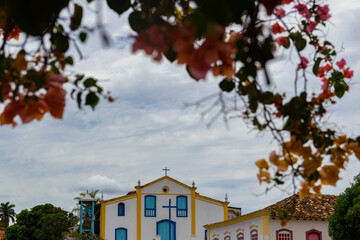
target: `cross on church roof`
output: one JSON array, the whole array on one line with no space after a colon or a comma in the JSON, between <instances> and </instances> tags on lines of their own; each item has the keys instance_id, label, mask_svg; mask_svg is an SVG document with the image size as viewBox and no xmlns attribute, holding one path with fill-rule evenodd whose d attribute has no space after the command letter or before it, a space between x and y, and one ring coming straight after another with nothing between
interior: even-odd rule
<instances>
[{"instance_id":1,"label":"cross on church roof","mask_svg":"<svg viewBox=\"0 0 360 240\"><path fill-rule=\"evenodd\" d=\"M165 171L165 176L167 176L167 171L170 171L170 168L169 170L166 166L165 168L161 170Z\"/></svg>"}]
</instances>

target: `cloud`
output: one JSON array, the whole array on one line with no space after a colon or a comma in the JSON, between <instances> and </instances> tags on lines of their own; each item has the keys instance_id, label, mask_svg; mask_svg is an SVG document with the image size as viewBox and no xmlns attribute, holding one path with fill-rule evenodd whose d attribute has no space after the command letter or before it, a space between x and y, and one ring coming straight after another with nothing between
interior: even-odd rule
<instances>
[{"instance_id":1,"label":"cloud","mask_svg":"<svg viewBox=\"0 0 360 240\"><path fill-rule=\"evenodd\" d=\"M91 191L99 190L99 193L109 194L112 195L117 194L119 195L124 192L124 189L122 189L120 184L114 179L101 175L93 175L87 179L82 181L78 183L74 186L74 190L77 191L81 192L85 192L85 189Z\"/></svg>"},{"instance_id":2,"label":"cloud","mask_svg":"<svg viewBox=\"0 0 360 240\"><path fill-rule=\"evenodd\" d=\"M40 123L36 122L26 125L20 125L14 129L7 127L1 127L0 150L1 154L0 165L0 202L10 201L16 205L17 212L22 209L49 202L68 210L72 209L75 203L73 199L82 191L97 189L104 192L105 199L123 195L134 189L139 178L143 185L164 175L162 169L166 166L171 169L168 175L188 185L194 180L199 192L203 195L222 200L227 192L232 206L241 207L247 212L267 206L287 196L286 192L274 189L264 196L267 185L259 185L256 177L257 169L253 162L261 158L266 158L271 151L278 148L268 133L258 135L245 125L241 119L230 120L228 130L220 117L210 128L205 127L213 113L201 120L201 114L213 101L199 107L184 108L184 102L194 102L204 97L218 92L218 79L211 78L207 81L196 82L189 77L184 67L164 62L157 64L142 53L132 54L126 38L131 32L125 16L120 19L110 11L103 15L107 23L106 27L113 36L114 45L110 48L102 48L98 38L92 39L83 47L84 59L78 62L74 70L98 78L105 90L110 90L116 99L115 103L101 102L94 112L89 109L78 110L75 102L69 99L62 122L46 116ZM358 1L346 0L346 4L338 1L331 1L334 27L330 26L332 35L337 45L344 43L345 49L344 56L355 70L360 68L359 45L356 41L359 32L354 21L357 12L354 6L359 7ZM358 73L356 71L353 82L355 89L339 101L337 107L331 108L331 121L337 123L344 131L359 135L360 125L355 121L360 114L356 107L359 97ZM286 87L294 72L294 64L285 57L280 56L270 67L275 84L269 87L289 91ZM347 187L353 176L360 171L360 163L352 158L337 188L324 187L324 192L339 193ZM319 87L321 83L313 82L314 89ZM86 21L91 21L91 16L86 15Z\"/></svg>"}]
</instances>

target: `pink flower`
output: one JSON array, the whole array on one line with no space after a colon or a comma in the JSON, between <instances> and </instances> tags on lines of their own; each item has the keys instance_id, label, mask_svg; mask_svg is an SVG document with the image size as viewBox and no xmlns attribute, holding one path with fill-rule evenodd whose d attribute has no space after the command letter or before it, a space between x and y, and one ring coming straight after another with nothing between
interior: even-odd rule
<instances>
[{"instance_id":1,"label":"pink flower","mask_svg":"<svg viewBox=\"0 0 360 240\"><path fill-rule=\"evenodd\" d=\"M281 36L277 38L276 37L275 42L280 46L285 46L289 44L287 43L289 43L287 38L282 36Z\"/></svg>"},{"instance_id":2,"label":"pink flower","mask_svg":"<svg viewBox=\"0 0 360 240\"><path fill-rule=\"evenodd\" d=\"M347 78L351 79L353 76L353 71L349 69L351 68L346 68L345 70L344 68L343 74L345 78Z\"/></svg>"},{"instance_id":3,"label":"pink flower","mask_svg":"<svg viewBox=\"0 0 360 240\"><path fill-rule=\"evenodd\" d=\"M320 77L324 77L326 73L327 72L331 70L332 70L332 66L329 64L326 65L321 67L319 67L319 71L317 76Z\"/></svg>"},{"instance_id":4,"label":"pink flower","mask_svg":"<svg viewBox=\"0 0 360 240\"><path fill-rule=\"evenodd\" d=\"M319 6L316 11L318 15L319 15L321 20L324 21L328 20L331 16L329 13L329 9L328 5L324 5L326 6Z\"/></svg>"},{"instance_id":5,"label":"pink flower","mask_svg":"<svg viewBox=\"0 0 360 240\"><path fill-rule=\"evenodd\" d=\"M298 66L297 70L304 69L308 68L307 67L308 62L309 64L309 60L305 57L301 57L301 62Z\"/></svg>"},{"instance_id":6,"label":"pink flower","mask_svg":"<svg viewBox=\"0 0 360 240\"><path fill-rule=\"evenodd\" d=\"M272 25L272 31L274 34L278 34L284 32L285 30L282 26L277 23L276 23Z\"/></svg>"},{"instance_id":7,"label":"pink flower","mask_svg":"<svg viewBox=\"0 0 360 240\"><path fill-rule=\"evenodd\" d=\"M280 18L284 17L286 13L284 9L282 8L278 8L280 9L275 9L275 15Z\"/></svg>"},{"instance_id":8,"label":"pink flower","mask_svg":"<svg viewBox=\"0 0 360 240\"><path fill-rule=\"evenodd\" d=\"M323 78L321 81L324 83L322 84L321 88L323 91L328 89L328 88L330 85L330 83L329 83L327 78Z\"/></svg>"},{"instance_id":9,"label":"pink flower","mask_svg":"<svg viewBox=\"0 0 360 240\"><path fill-rule=\"evenodd\" d=\"M340 61L336 62L336 65L340 68L338 69L343 69L346 64L346 61L342 58Z\"/></svg>"},{"instance_id":10,"label":"pink flower","mask_svg":"<svg viewBox=\"0 0 360 240\"><path fill-rule=\"evenodd\" d=\"M305 18L309 19L308 18L310 17L310 13L306 5L304 4L297 4L299 5L295 5L294 8L298 10L299 14Z\"/></svg>"},{"instance_id":11,"label":"pink flower","mask_svg":"<svg viewBox=\"0 0 360 240\"><path fill-rule=\"evenodd\" d=\"M307 30L309 33L313 32L313 31L316 27L318 24L319 23L315 22L310 21L308 27L307 25Z\"/></svg>"}]
</instances>

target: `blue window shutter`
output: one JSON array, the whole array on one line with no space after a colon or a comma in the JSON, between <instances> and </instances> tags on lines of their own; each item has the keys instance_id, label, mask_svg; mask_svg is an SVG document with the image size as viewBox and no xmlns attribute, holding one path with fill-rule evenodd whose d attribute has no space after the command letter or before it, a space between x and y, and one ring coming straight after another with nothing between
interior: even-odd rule
<instances>
[{"instance_id":1,"label":"blue window shutter","mask_svg":"<svg viewBox=\"0 0 360 240\"><path fill-rule=\"evenodd\" d=\"M125 216L125 204L123 203L119 203L118 206L118 216Z\"/></svg>"},{"instance_id":2,"label":"blue window shutter","mask_svg":"<svg viewBox=\"0 0 360 240\"><path fill-rule=\"evenodd\" d=\"M146 197L145 195L145 217L156 217L156 196L151 195L147 195Z\"/></svg>"},{"instance_id":3,"label":"blue window shutter","mask_svg":"<svg viewBox=\"0 0 360 240\"><path fill-rule=\"evenodd\" d=\"M187 196L177 196L177 217L187 217Z\"/></svg>"}]
</instances>

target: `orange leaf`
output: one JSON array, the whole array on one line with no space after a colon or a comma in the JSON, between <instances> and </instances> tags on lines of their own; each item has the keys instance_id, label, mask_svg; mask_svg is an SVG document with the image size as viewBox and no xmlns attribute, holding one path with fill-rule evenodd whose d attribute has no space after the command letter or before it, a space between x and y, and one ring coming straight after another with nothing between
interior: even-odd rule
<instances>
[{"instance_id":1,"label":"orange leaf","mask_svg":"<svg viewBox=\"0 0 360 240\"><path fill-rule=\"evenodd\" d=\"M66 91L62 88L50 88L47 92L44 99L46 103L47 104L51 115L55 118L62 119L63 114L65 105L65 99Z\"/></svg>"},{"instance_id":2,"label":"orange leaf","mask_svg":"<svg viewBox=\"0 0 360 240\"><path fill-rule=\"evenodd\" d=\"M28 100L30 101L26 104L25 105L21 112L19 112L19 113L20 118L23 124L28 123L35 119L37 120L41 120L43 116L48 110L47 104L45 103L43 99L38 99L37 101L35 100Z\"/></svg>"},{"instance_id":3,"label":"orange leaf","mask_svg":"<svg viewBox=\"0 0 360 240\"><path fill-rule=\"evenodd\" d=\"M340 179L339 176L339 168L338 168L335 166L330 165L327 165L323 166L319 173L320 173L320 177L322 184L327 185L331 185L336 186L336 182Z\"/></svg>"},{"instance_id":4,"label":"orange leaf","mask_svg":"<svg viewBox=\"0 0 360 240\"><path fill-rule=\"evenodd\" d=\"M257 163L255 163L258 168L263 169L263 168L268 169L269 167L268 163L265 159L261 159L257 161L255 162Z\"/></svg>"},{"instance_id":5,"label":"orange leaf","mask_svg":"<svg viewBox=\"0 0 360 240\"><path fill-rule=\"evenodd\" d=\"M24 104L23 100L18 100L20 101L13 101L7 104L4 110L0 116L0 124L3 125L10 124L14 127L18 124L14 121L14 117L19 114L22 109L24 108Z\"/></svg>"}]
</instances>

